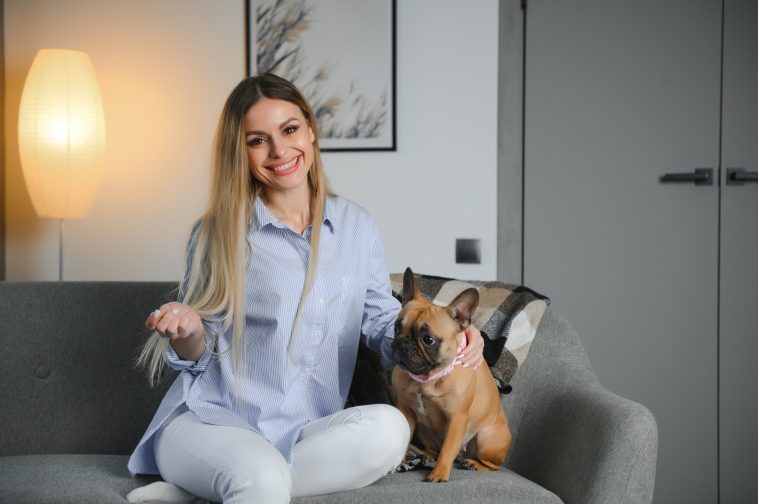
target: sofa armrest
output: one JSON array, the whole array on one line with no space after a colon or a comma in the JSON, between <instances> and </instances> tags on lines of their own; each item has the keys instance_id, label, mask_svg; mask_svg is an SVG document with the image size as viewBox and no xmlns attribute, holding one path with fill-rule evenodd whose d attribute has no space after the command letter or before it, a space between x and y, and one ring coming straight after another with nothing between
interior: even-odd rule
<instances>
[{"instance_id":1,"label":"sofa armrest","mask_svg":"<svg viewBox=\"0 0 758 504\"><path fill-rule=\"evenodd\" d=\"M657 426L654 416L646 407L611 393L596 382L590 383L584 381L555 388L535 403L531 401L519 433L523 438L507 464L516 471L558 495L565 503L652 503L657 453Z\"/></svg>"}]
</instances>

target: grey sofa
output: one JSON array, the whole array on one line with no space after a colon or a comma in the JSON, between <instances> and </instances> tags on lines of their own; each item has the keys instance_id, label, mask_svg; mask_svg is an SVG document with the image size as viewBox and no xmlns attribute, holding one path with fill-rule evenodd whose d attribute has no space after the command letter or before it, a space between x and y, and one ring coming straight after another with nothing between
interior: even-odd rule
<instances>
[{"instance_id":1,"label":"grey sofa","mask_svg":"<svg viewBox=\"0 0 758 504\"><path fill-rule=\"evenodd\" d=\"M133 368L132 361L146 335L142 325L147 313L168 296L175 284L123 282L0 283L0 345L4 357L0 366L0 503L123 503L128 492L155 479L129 476L125 463L174 376L168 375L157 389L149 388L143 374ZM515 442L502 470L484 474L455 469L448 484L423 483L425 471L391 474L365 489L292 501L298 503L490 502L507 503L648 503L652 500L657 448L657 424L647 408L613 394L599 385L576 334L563 318L547 309L526 362L514 377L512 393L503 397Z\"/></svg>"}]
</instances>

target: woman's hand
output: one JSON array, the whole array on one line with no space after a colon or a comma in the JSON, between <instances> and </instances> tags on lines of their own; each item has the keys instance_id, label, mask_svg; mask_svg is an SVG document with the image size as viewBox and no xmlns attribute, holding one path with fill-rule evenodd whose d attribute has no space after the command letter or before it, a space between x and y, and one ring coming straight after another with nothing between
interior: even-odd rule
<instances>
[{"instance_id":1,"label":"woman's hand","mask_svg":"<svg viewBox=\"0 0 758 504\"><path fill-rule=\"evenodd\" d=\"M178 302L171 302L161 306L160 308L150 313L146 321L146 325L147 329L157 331L161 337L167 338L172 341L189 338L193 339L202 336L204 331L201 318L197 311L186 305Z\"/></svg>"},{"instance_id":2,"label":"woman's hand","mask_svg":"<svg viewBox=\"0 0 758 504\"><path fill-rule=\"evenodd\" d=\"M484 341L480 331L472 325L469 325L465 331L465 335L467 339L467 343L461 353L459 358L456 362L456 365L463 365L463 367L472 367L475 371L479 368L484 360L483 355L484 345Z\"/></svg>"},{"instance_id":3,"label":"woman's hand","mask_svg":"<svg viewBox=\"0 0 758 504\"><path fill-rule=\"evenodd\" d=\"M184 360L197 361L205 353L204 327L200 315L193 308L178 302L171 302L163 305L149 315L146 324L147 329L157 331L161 337L167 338L179 357Z\"/></svg>"}]
</instances>

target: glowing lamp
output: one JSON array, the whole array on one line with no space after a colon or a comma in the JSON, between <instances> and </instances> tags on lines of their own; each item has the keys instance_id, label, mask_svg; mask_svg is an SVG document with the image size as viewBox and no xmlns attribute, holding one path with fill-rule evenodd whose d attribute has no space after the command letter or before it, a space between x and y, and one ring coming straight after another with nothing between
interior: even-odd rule
<instances>
[{"instance_id":1,"label":"glowing lamp","mask_svg":"<svg viewBox=\"0 0 758 504\"><path fill-rule=\"evenodd\" d=\"M87 54L80 51L57 49L43 49L37 53L27 77L21 97L18 128L19 148L23 174L35 211L39 217L60 219L59 279L63 278L63 219L81 218L87 215L92 205L97 188L101 179L105 154L106 129L100 92L92 64Z\"/></svg>"},{"instance_id":2,"label":"glowing lamp","mask_svg":"<svg viewBox=\"0 0 758 504\"><path fill-rule=\"evenodd\" d=\"M99 88L91 62L86 52L57 49L43 49L38 52L27 77L21 99L19 115L19 147L23 173L34 208L39 217L65 219L85 217L89 211L102 175L106 134L103 108Z\"/></svg>"}]
</instances>

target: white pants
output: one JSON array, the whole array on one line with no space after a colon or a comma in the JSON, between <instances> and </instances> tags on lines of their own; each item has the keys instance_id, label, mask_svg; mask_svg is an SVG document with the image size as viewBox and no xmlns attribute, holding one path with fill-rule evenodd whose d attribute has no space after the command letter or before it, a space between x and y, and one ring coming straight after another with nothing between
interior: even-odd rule
<instances>
[{"instance_id":1,"label":"white pants","mask_svg":"<svg viewBox=\"0 0 758 504\"><path fill-rule=\"evenodd\" d=\"M402 461L409 442L409 426L403 415L394 407L386 405L370 405L350 408L310 423L305 426L294 448L293 463L291 468L279 451L259 434L245 429L204 424L190 411L183 413L171 422L159 433L155 443L156 462L164 481L172 483L201 498L226 504L241 503L288 503L291 497L317 495L349 490L367 486L388 473Z\"/></svg>"}]
</instances>

